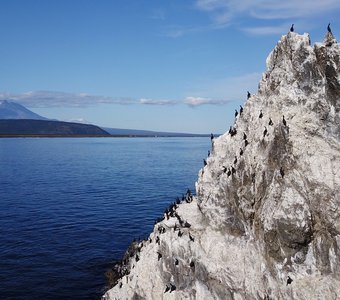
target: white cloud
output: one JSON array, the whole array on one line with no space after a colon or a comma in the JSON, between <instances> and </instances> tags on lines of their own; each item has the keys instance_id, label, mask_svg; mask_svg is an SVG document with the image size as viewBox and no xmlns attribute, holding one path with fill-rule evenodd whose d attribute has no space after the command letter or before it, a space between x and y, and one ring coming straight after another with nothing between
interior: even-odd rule
<instances>
[{"instance_id":1,"label":"white cloud","mask_svg":"<svg viewBox=\"0 0 340 300\"><path fill-rule=\"evenodd\" d=\"M266 35L277 34L277 35L281 34L289 29L291 25L291 24L286 23L288 24L285 24L277 26L272 26L254 27L247 27L242 29L243 31L248 33L252 35Z\"/></svg>"},{"instance_id":2,"label":"white cloud","mask_svg":"<svg viewBox=\"0 0 340 300\"><path fill-rule=\"evenodd\" d=\"M258 86L259 81L261 80L262 74L260 73L250 73L248 74L244 74L240 76L230 77L208 81L206 81L195 85L201 87L198 89L194 89L188 93L190 94L188 95L198 98L197 102L202 96L202 102L205 98L205 100L211 104L225 104L229 102L236 101L241 101L246 99L247 91L249 91L252 93L256 93ZM224 99L222 101L212 100L213 99Z\"/></svg>"},{"instance_id":3,"label":"white cloud","mask_svg":"<svg viewBox=\"0 0 340 300\"><path fill-rule=\"evenodd\" d=\"M309 0L302 0L298 1L294 0L287 0L283 1L279 0L223 0L196 0L196 8L209 14L210 17L215 28L219 28L227 26L241 18L253 18L261 20L284 20L299 19L299 22L310 22L314 16L319 16L324 13L334 12L335 10L340 9L340 0L325 0L321 1ZM276 27L260 27L252 29L248 28L243 29L253 34L258 34L262 35L267 34L273 34L282 33L282 31L278 32L278 29L284 26L284 31L287 30L286 24L281 24Z\"/></svg>"},{"instance_id":4,"label":"white cloud","mask_svg":"<svg viewBox=\"0 0 340 300\"><path fill-rule=\"evenodd\" d=\"M223 105L229 103L230 101L225 100L221 100L208 98L202 97L189 96L184 99L184 103L192 107L194 107L202 105L208 105L206 104L213 105Z\"/></svg>"},{"instance_id":5,"label":"white cloud","mask_svg":"<svg viewBox=\"0 0 340 300\"><path fill-rule=\"evenodd\" d=\"M84 124L90 124L92 123L83 118L73 118L65 121L70 122Z\"/></svg>"},{"instance_id":6,"label":"white cloud","mask_svg":"<svg viewBox=\"0 0 340 300\"><path fill-rule=\"evenodd\" d=\"M14 101L30 107L83 107L90 106L98 104L131 104L138 102L134 99L126 97L112 97L104 96L92 95L85 93L68 93L64 92L44 91L29 91L31 92L19 93L4 93L0 94L0 100L12 100Z\"/></svg>"},{"instance_id":7,"label":"white cloud","mask_svg":"<svg viewBox=\"0 0 340 300\"><path fill-rule=\"evenodd\" d=\"M176 101L168 100L157 100L151 99L141 98L139 102L140 104L153 105L172 105L177 103Z\"/></svg>"}]
</instances>

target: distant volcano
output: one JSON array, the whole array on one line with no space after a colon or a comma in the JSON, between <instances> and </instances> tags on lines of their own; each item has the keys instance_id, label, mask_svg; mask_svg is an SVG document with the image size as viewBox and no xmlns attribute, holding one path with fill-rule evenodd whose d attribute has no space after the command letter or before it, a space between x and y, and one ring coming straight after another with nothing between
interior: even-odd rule
<instances>
[{"instance_id":1,"label":"distant volcano","mask_svg":"<svg viewBox=\"0 0 340 300\"><path fill-rule=\"evenodd\" d=\"M0 119L25 119L44 120L48 120L48 119L37 114L33 112L21 105L17 103L11 101L5 100L1 100L0 103Z\"/></svg>"}]
</instances>

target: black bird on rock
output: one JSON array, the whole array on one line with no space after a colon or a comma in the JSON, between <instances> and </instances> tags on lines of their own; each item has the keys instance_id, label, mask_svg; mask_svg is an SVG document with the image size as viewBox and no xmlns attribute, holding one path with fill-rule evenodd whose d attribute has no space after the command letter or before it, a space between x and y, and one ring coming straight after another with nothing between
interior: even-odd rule
<instances>
[{"instance_id":1,"label":"black bird on rock","mask_svg":"<svg viewBox=\"0 0 340 300\"><path fill-rule=\"evenodd\" d=\"M231 175L231 171L229 170L228 169L227 176L229 177Z\"/></svg>"},{"instance_id":2,"label":"black bird on rock","mask_svg":"<svg viewBox=\"0 0 340 300\"><path fill-rule=\"evenodd\" d=\"M194 238L189 232L189 237L192 242L194 242Z\"/></svg>"},{"instance_id":3,"label":"black bird on rock","mask_svg":"<svg viewBox=\"0 0 340 300\"><path fill-rule=\"evenodd\" d=\"M204 166L207 166L207 162L204 158L203 160Z\"/></svg>"},{"instance_id":4,"label":"black bird on rock","mask_svg":"<svg viewBox=\"0 0 340 300\"><path fill-rule=\"evenodd\" d=\"M230 133L232 137L233 136L237 134L237 132L236 128L232 128Z\"/></svg>"},{"instance_id":5,"label":"black bird on rock","mask_svg":"<svg viewBox=\"0 0 340 300\"><path fill-rule=\"evenodd\" d=\"M170 291L170 286L166 285L166 288L164 292L165 293L169 291Z\"/></svg>"},{"instance_id":6,"label":"black bird on rock","mask_svg":"<svg viewBox=\"0 0 340 300\"><path fill-rule=\"evenodd\" d=\"M235 108L235 119L238 115L238 112Z\"/></svg>"},{"instance_id":7,"label":"black bird on rock","mask_svg":"<svg viewBox=\"0 0 340 300\"><path fill-rule=\"evenodd\" d=\"M194 261L191 261L190 263L190 267L193 268L195 267L195 265Z\"/></svg>"},{"instance_id":8,"label":"black bird on rock","mask_svg":"<svg viewBox=\"0 0 340 300\"><path fill-rule=\"evenodd\" d=\"M291 276L288 276L286 286L289 284L291 284L293 280L289 277Z\"/></svg>"},{"instance_id":9,"label":"black bird on rock","mask_svg":"<svg viewBox=\"0 0 340 300\"><path fill-rule=\"evenodd\" d=\"M215 139L214 138L214 136L212 132L210 138L211 136L211 140Z\"/></svg>"},{"instance_id":10,"label":"black bird on rock","mask_svg":"<svg viewBox=\"0 0 340 300\"><path fill-rule=\"evenodd\" d=\"M294 32L294 24L292 24L290 30L290 32Z\"/></svg>"},{"instance_id":11,"label":"black bird on rock","mask_svg":"<svg viewBox=\"0 0 340 300\"><path fill-rule=\"evenodd\" d=\"M236 173L236 169L233 167L231 167L232 174L235 174Z\"/></svg>"},{"instance_id":12,"label":"black bird on rock","mask_svg":"<svg viewBox=\"0 0 340 300\"><path fill-rule=\"evenodd\" d=\"M245 148L249 143L246 139L245 142Z\"/></svg>"},{"instance_id":13,"label":"black bird on rock","mask_svg":"<svg viewBox=\"0 0 340 300\"><path fill-rule=\"evenodd\" d=\"M267 131L266 127L264 127L265 129L263 133L263 137L265 137L267 135Z\"/></svg>"},{"instance_id":14,"label":"black bird on rock","mask_svg":"<svg viewBox=\"0 0 340 300\"><path fill-rule=\"evenodd\" d=\"M280 170L280 174L282 177L283 178L285 174L283 169L281 166Z\"/></svg>"},{"instance_id":15,"label":"black bird on rock","mask_svg":"<svg viewBox=\"0 0 340 300\"><path fill-rule=\"evenodd\" d=\"M179 229L178 236L179 237L181 237L183 234Z\"/></svg>"},{"instance_id":16,"label":"black bird on rock","mask_svg":"<svg viewBox=\"0 0 340 300\"><path fill-rule=\"evenodd\" d=\"M248 90L247 92L247 98L248 100L251 96L250 92Z\"/></svg>"},{"instance_id":17,"label":"black bird on rock","mask_svg":"<svg viewBox=\"0 0 340 300\"><path fill-rule=\"evenodd\" d=\"M287 123L285 119L284 114L283 117L282 121L285 127L286 125L287 127Z\"/></svg>"},{"instance_id":18,"label":"black bird on rock","mask_svg":"<svg viewBox=\"0 0 340 300\"><path fill-rule=\"evenodd\" d=\"M243 151L241 147L240 149L240 153L239 153L241 157L243 155Z\"/></svg>"},{"instance_id":19,"label":"black bird on rock","mask_svg":"<svg viewBox=\"0 0 340 300\"><path fill-rule=\"evenodd\" d=\"M332 33L330 26L330 22L327 27L327 31L330 33Z\"/></svg>"},{"instance_id":20,"label":"black bird on rock","mask_svg":"<svg viewBox=\"0 0 340 300\"><path fill-rule=\"evenodd\" d=\"M243 139L246 140L247 138L247 136L244 132L243 134Z\"/></svg>"},{"instance_id":21,"label":"black bird on rock","mask_svg":"<svg viewBox=\"0 0 340 300\"><path fill-rule=\"evenodd\" d=\"M170 283L170 293L175 290L176 290L176 286Z\"/></svg>"},{"instance_id":22,"label":"black bird on rock","mask_svg":"<svg viewBox=\"0 0 340 300\"><path fill-rule=\"evenodd\" d=\"M157 252L158 256L158 261L162 258L162 254L159 252Z\"/></svg>"},{"instance_id":23,"label":"black bird on rock","mask_svg":"<svg viewBox=\"0 0 340 300\"><path fill-rule=\"evenodd\" d=\"M268 125L271 126L273 125L272 119L270 118L269 117L269 121Z\"/></svg>"},{"instance_id":24,"label":"black bird on rock","mask_svg":"<svg viewBox=\"0 0 340 300\"><path fill-rule=\"evenodd\" d=\"M233 163L236 164L237 164L237 157L236 155Z\"/></svg>"},{"instance_id":25,"label":"black bird on rock","mask_svg":"<svg viewBox=\"0 0 340 300\"><path fill-rule=\"evenodd\" d=\"M176 257L175 261L175 265L176 267L179 263L178 259Z\"/></svg>"},{"instance_id":26,"label":"black bird on rock","mask_svg":"<svg viewBox=\"0 0 340 300\"><path fill-rule=\"evenodd\" d=\"M240 116L243 112L243 108L240 104Z\"/></svg>"},{"instance_id":27,"label":"black bird on rock","mask_svg":"<svg viewBox=\"0 0 340 300\"><path fill-rule=\"evenodd\" d=\"M190 228L191 226L191 224L186 221L185 220L184 227L186 228Z\"/></svg>"},{"instance_id":28,"label":"black bird on rock","mask_svg":"<svg viewBox=\"0 0 340 300\"><path fill-rule=\"evenodd\" d=\"M260 112L259 118L261 119L263 116L262 109Z\"/></svg>"}]
</instances>

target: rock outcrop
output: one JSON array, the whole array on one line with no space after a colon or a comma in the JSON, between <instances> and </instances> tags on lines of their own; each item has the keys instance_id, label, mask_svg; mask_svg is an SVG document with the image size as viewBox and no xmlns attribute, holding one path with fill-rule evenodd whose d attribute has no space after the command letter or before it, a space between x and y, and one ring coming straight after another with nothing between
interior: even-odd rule
<instances>
[{"instance_id":1,"label":"rock outcrop","mask_svg":"<svg viewBox=\"0 0 340 300\"><path fill-rule=\"evenodd\" d=\"M324 42L311 46L308 34L289 32L278 43L267 59L267 70L263 75L257 94L251 95L229 131L212 141L212 150L203 169L199 172L195 196L170 209L164 219L156 225L148 240L136 245L133 254L129 253L116 269L118 275L115 280L115 286L104 295L104 299L340 299L340 48L331 33L327 34Z\"/></svg>"}]
</instances>

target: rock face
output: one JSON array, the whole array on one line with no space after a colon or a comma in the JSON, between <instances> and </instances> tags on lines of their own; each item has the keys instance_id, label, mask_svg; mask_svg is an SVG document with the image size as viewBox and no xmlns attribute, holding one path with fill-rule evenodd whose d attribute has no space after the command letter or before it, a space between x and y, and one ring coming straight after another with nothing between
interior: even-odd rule
<instances>
[{"instance_id":1,"label":"rock face","mask_svg":"<svg viewBox=\"0 0 340 300\"><path fill-rule=\"evenodd\" d=\"M278 43L267 59L267 69L259 85L258 93L250 96L230 131L212 141L212 154L208 157L206 166L200 171L196 187L197 196L191 201L185 201L165 219L156 225L148 240L138 245L133 256L129 255L120 266L115 286L104 295L102 299L340 299L340 46L331 34L327 34L324 42L311 46L308 34L300 35L290 31Z\"/></svg>"}]
</instances>

